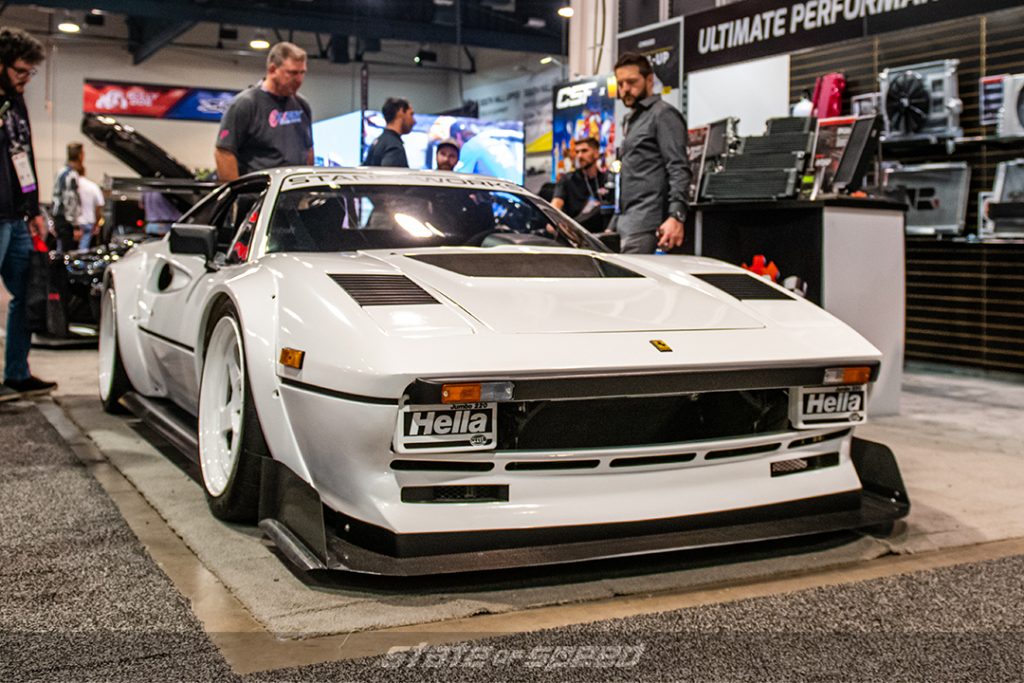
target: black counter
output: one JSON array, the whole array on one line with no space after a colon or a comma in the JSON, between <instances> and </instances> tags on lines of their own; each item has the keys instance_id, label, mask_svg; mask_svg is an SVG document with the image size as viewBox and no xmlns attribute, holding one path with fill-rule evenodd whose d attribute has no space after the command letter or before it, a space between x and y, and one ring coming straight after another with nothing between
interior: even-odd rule
<instances>
[{"instance_id":1,"label":"black counter","mask_svg":"<svg viewBox=\"0 0 1024 683\"><path fill-rule=\"evenodd\" d=\"M798 209L803 210L833 207L905 211L907 207L904 203L884 198L831 197L814 201L800 200L748 201L726 202L708 202L691 205L691 210L708 212L758 210L789 210Z\"/></svg>"}]
</instances>

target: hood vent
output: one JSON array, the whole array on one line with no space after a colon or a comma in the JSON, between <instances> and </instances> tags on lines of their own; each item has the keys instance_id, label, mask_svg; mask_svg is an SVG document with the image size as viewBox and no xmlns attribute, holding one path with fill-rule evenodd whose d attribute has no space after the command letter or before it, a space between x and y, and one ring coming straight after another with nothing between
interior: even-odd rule
<instances>
[{"instance_id":1,"label":"hood vent","mask_svg":"<svg viewBox=\"0 0 1024 683\"><path fill-rule=\"evenodd\" d=\"M330 278L340 286L358 303L362 306L414 305L435 304L439 303L433 296L405 276L398 275L328 274Z\"/></svg>"},{"instance_id":2,"label":"hood vent","mask_svg":"<svg viewBox=\"0 0 1024 683\"><path fill-rule=\"evenodd\" d=\"M514 278L643 278L640 274L591 255L520 253L443 253L439 254L415 254L407 257L415 260L469 277Z\"/></svg>"},{"instance_id":3,"label":"hood vent","mask_svg":"<svg viewBox=\"0 0 1024 683\"><path fill-rule=\"evenodd\" d=\"M720 290L738 299L745 300L795 300L795 298L770 286L759 277L740 273L710 273L708 274L693 274L693 276Z\"/></svg>"}]
</instances>

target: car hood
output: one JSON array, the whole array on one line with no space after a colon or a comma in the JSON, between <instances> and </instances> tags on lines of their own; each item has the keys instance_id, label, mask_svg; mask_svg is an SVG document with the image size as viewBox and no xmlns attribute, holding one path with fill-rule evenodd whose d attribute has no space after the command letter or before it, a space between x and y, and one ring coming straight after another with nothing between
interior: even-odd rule
<instances>
[{"instance_id":1,"label":"car hood","mask_svg":"<svg viewBox=\"0 0 1024 683\"><path fill-rule=\"evenodd\" d=\"M765 326L746 311L738 301L731 301L685 276L666 277L639 269L612 256L565 250L540 252L522 248L480 250L471 248L409 253L374 253L372 257L391 266L437 298L446 299L494 332L508 334L550 334L643 331L751 329Z\"/></svg>"},{"instance_id":2,"label":"car hood","mask_svg":"<svg viewBox=\"0 0 1024 683\"><path fill-rule=\"evenodd\" d=\"M175 159L163 149L137 131L132 126L122 123L110 116L86 113L83 117L80 129L89 139L141 175L147 177L193 179L194 175L187 167Z\"/></svg>"}]
</instances>

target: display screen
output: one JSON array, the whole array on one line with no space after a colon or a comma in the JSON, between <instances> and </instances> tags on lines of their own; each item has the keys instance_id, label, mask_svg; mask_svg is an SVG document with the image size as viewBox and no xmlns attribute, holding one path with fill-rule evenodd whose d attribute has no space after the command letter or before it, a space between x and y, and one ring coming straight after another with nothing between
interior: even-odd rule
<instances>
[{"instance_id":1,"label":"display screen","mask_svg":"<svg viewBox=\"0 0 1024 683\"><path fill-rule=\"evenodd\" d=\"M814 156L814 172L820 176L820 189L827 192L854 191L859 189L868 163L873 153L877 139L880 122L876 116L844 117L818 119Z\"/></svg>"},{"instance_id":2,"label":"display screen","mask_svg":"<svg viewBox=\"0 0 1024 683\"><path fill-rule=\"evenodd\" d=\"M417 114L414 129L402 138L410 168L428 170L436 168L435 152L438 143L450 137L460 145L460 160L454 171L495 177L523 184L525 147L522 121L503 121L493 122L463 117ZM315 164L325 166L355 167L361 165L371 144L379 137L385 126L383 115L376 111L355 112L314 123L313 128Z\"/></svg>"},{"instance_id":3,"label":"display screen","mask_svg":"<svg viewBox=\"0 0 1024 683\"><path fill-rule=\"evenodd\" d=\"M855 117L820 118L817 125L817 133L814 151L813 167L816 174L822 174L821 190L826 191L831 191L832 185L854 126L857 120Z\"/></svg>"}]
</instances>

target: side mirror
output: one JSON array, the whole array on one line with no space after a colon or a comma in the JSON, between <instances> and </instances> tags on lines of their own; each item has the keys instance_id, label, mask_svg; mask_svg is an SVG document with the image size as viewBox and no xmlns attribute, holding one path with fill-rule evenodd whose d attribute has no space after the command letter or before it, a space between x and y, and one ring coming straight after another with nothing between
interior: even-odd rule
<instances>
[{"instance_id":1,"label":"side mirror","mask_svg":"<svg viewBox=\"0 0 1024 683\"><path fill-rule=\"evenodd\" d=\"M208 262L212 260L216 252L217 240L217 228L211 225L189 224L173 224L170 230L169 239L169 248L171 253L202 256Z\"/></svg>"}]
</instances>

